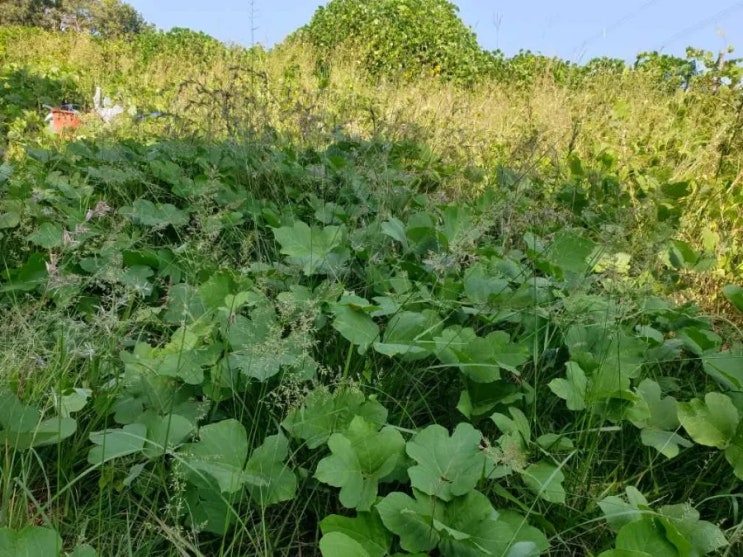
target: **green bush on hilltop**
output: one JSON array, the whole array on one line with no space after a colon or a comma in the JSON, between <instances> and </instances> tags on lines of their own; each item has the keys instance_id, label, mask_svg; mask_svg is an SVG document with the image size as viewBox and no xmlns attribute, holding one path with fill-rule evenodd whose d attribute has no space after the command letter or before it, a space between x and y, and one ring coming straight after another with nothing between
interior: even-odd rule
<instances>
[{"instance_id":1,"label":"green bush on hilltop","mask_svg":"<svg viewBox=\"0 0 743 557\"><path fill-rule=\"evenodd\" d=\"M440 76L457 81L470 81L479 75L492 73L499 58L482 50L473 31L466 26L458 16L458 7L446 0L391 0L369 1L334 0L326 6L319 8L309 24L301 30L300 36L304 36L325 56L332 54L336 49L345 48L353 51L364 68L374 76L391 76L409 79L423 75Z\"/></svg>"}]
</instances>

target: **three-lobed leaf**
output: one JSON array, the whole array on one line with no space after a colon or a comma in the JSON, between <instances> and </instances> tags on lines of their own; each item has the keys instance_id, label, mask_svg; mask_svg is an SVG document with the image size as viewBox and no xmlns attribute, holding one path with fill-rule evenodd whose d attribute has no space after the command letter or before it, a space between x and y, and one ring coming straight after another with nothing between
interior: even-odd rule
<instances>
[{"instance_id":1,"label":"three-lobed leaf","mask_svg":"<svg viewBox=\"0 0 743 557\"><path fill-rule=\"evenodd\" d=\"M482 434L468 423L459 423L450 437L448 432L443 426L431 425L419 432L406 446L406 452L417 464L408 470L412 486L423 493L448 501L457 496L463 495L472 490L483 476L485 464L485 458L480 446Z\"/></svg>"},{"instance_id":2,"label":"three-lobed leaf","mask_svg":"<svg viewBox=\"0 0 743 557\"><path fill-rule=\"evenodd\" d=\"M393 472L402 455L405 442L398 430L388 428L378 431L378 425L367 422L362 416L355 416L345 432L332 434L328 440L328 446L332 453L320 461L314 476L322 482L340 488L340 501L346 508L355 508L361 511L369 511L376 498L379 481Z\"/></svg>"}]
</instances>

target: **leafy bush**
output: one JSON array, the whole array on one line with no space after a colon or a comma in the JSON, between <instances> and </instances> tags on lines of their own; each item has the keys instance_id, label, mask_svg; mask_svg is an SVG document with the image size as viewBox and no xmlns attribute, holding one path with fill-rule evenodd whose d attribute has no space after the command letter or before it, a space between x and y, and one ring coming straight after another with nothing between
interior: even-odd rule
<instances>
[{"instance_id":1,"label":"leafy bush","mask_svg":"<svg viewBox=\"0 0 743 557\"><path fill-rule=\"evenodd\" d=\"M355 52L365 69L375 76L389 76L413 78L423 75L440 76L458 81L471 81L481 74L490 72L496 62L495 58L481 49L473 31L465 26L457 14L457 6L446 0L386 0L372 1L334 0L326 6L318 8L309 25L302 29L310 42L326 56L343 46Z\"/></svg>"}]
</instances>

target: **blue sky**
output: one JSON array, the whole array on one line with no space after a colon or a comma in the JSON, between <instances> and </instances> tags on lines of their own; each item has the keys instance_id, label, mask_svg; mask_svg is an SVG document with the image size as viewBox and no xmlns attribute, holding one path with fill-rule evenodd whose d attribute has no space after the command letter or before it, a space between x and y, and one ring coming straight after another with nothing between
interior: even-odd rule
<instances>
[{"instance_id":1,"label":"blue sky","mask_svg":"<svg viewBox=\"0 0 743 557\"><path fill-rule=\"evenodd\" d=\"M737 56L743 56L743 1L723 0L460 0L453 2L460 7L460 16L477 34L481 44L488 49L500 48L509 56L522 48L583 62L598 56L612 56L632 61L639 51L658 50L672 54L683 54L686 45L717 51L729 45L738 46ZM309 21L316 8L326 2L310 0L253 0L245 0L127 0L149 20L160 28L183 27L203 31L221 40L249 45L254 41L269 47L282 40L289 33Z\"/></svg>"}]
</instances>

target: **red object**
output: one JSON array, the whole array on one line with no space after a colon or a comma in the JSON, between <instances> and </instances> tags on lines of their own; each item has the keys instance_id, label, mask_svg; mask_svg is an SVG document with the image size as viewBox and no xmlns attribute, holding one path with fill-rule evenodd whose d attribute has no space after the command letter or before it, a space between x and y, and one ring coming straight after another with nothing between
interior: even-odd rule
<instances>
[{"instance_id":1,"label":"red object","mask_svg":"<svg viewBox=\"0 0 743 557\"><path fill-rule=\"evenodd\" d=\"M52 127L55 132L60 133L67 129L75 130L81 126L81 121L77 112L73 111L57 109L51 109L52 119Z\"/></svg>"}]
</instances>

